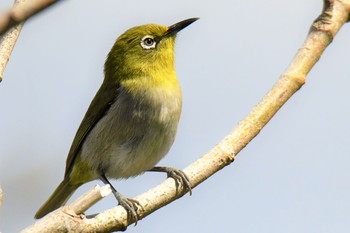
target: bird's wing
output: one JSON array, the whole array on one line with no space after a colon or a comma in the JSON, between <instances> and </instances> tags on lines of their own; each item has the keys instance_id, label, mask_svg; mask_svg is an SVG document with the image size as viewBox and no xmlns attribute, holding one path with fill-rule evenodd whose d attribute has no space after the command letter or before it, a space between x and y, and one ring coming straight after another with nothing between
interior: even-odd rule
<instances>
[{"instance_id":1,"label":"bird's wing","mask_svg":"<svg viewBox=\"0 0 350 233\"><path fill-rule=\"evenodd\" d=\"M75 159L80 150L83 143L87 136L91 131L100 119L106 114L110 107L114 102L117 98L119 90L119 85L115 84L116 85L106 85L103 83L90 105L79 127L72 144L67 158L66 164L65 177L69 175L73 167Z\"/></svg>"}]
</instances>

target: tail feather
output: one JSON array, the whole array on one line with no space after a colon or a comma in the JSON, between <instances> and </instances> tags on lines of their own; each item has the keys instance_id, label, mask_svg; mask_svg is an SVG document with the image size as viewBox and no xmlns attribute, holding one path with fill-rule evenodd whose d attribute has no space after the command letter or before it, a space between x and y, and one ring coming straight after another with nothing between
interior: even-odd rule
<instances>
[{"instance_id":1,"label":"tail feather","mask_svg":"<svg viewBox=\"0 0 350 233\"><path fill-rule=\"evenodd\" d=\"M80 185L75 184L71 184L68 179L64 179L45 203L41 206L37 212L36 211L35 218L37 219L41 218L50 212L60 207L66 203L70 197L74 192Z\"/></svg>"}]
</instances>

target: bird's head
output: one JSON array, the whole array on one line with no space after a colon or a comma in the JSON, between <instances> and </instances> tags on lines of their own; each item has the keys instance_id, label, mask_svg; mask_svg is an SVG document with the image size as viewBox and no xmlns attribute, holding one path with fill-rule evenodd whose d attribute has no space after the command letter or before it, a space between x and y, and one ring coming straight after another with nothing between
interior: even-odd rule
<instances>
[{"instance_id":1,"label":"bird's head","mask_svg":"<svg viewBox=\"0 0 350 233\"><path fill-rule=\"evenodd\" d=\"M170 26L166 26L154 24L148 24L134 27L127 30L117 39L108 56L105 65L105 78L107 79L111 78L116 81L127 79L136 74L145 75L149 73L156 72L161 69L174 69L174 45L176 34L183 29L198 19L199 18L191 18L182 21Z\"/></svg>"}]
</instances>

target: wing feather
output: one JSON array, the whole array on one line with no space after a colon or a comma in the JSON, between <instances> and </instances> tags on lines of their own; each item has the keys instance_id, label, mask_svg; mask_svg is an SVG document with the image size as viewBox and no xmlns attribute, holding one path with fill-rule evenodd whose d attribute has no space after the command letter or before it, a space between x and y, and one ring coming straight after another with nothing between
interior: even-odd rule
<instances>
[{"instance_id":1,"label":"wing feather","mask_svg":"<svg viewBox=\"0 0 350 233\"><path fill-rule=\"evenodd\" d=\"M66 164L65 177L69 175L72 170L75 160L86 138L91 131L100 119L105 116L108 111L110 107L116 100L118 96L119 89L119 85L117 84L114 85L103 83L95 96L88 109L78 129L74 139L67 157Z\"/></svg>"}]
</instances>

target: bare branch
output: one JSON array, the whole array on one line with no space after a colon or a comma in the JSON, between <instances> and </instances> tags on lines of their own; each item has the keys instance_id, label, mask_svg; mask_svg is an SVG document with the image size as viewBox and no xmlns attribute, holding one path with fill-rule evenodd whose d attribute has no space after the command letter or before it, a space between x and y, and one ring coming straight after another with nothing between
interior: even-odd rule
<instances>
[{"instance_id":1,"label":"bare branch","mask_svg":"<svg viewBox=\"0 0 350 233\"><path fill-rule=\"evenodd\" d=\"M66 227L63 223L66 221L67 216L70 216L69 226L70 228L69 232L74 232L75 224L79 224L86 217L81 214L95 203L105 197L111 193L111 189L110 185L106 185L102 187L96 185L70 204L59 209L49 214L31 226L22 231L22 233L47 232L58 232L62 231L67 232Z\"/></svg>"},{"instance_id":2,"label":"bare branch","mask_svg":"<svg viewBox=\"0 0 350 233\"><path fill-rule=\"evenodd\" d=\"M106 185L102 187L98 185L97 185L91 189L76 200L70 204L68 205L68 209L72 210L75 215L77 215L81 214L97 202L108 195L112 192L110 185Z\"/></svg>"},{"instance_id":3,"label":"bare branch","mask_svg":"<svg viewBox=\"0 0 350 233\"><path fill-rule=\"evenodd\" d=\"M21 30L23 26L24 22L22 22L11 28L7 31L4 35L0 36L0 83L2 80L3 74L11 53L13 49ZM6 11L1 17L0 15L0 29L2 24L6 24L5 23L10 16L10 11ZM14 6L15 6L22 3L27 0L15 0Z\"/></svg>"},{"instance_id":4,"label":"bare branch","mask_svg":"<svg viewBox=\"0 0 350 233\"><path fill-rule=\"evenodd\" d=\"M23 25L25 20L49 6L58 1L52 0L15 0L14 6L9 10L5 11L0 17L0 81L1 83L5 68L18 37Z\"/></svg>"},{"instance_id":5,"label":"bare branch","mask_svg":"<svg viewBox=\"0 0 350 233\"><path fill-rule=\"evenodd\" d=\"M0 17L0 35L1 35L13 26L25 21L25 20L34 15L45 9L54 3L60 2L56 0L15 0L17 1L15 2L20 4L15 4L14 7L7 11L3 14Z\"/></svg>"},{"instance_id":6,"label":"bare branch","mask_svg":"<svg viewBox=\"0 0 350 233\"><path fill-rule=\"evenodd\" d=\"M23 25L23 23L21 23L12 28L0 38L0 83L2 80L3 74L7 63L9 60L10 55L13 49L18 37Z\"/></svg>"},{"instance_id":7,"label":"bare branch","mask_svg":"<svg viewBox=\"0 0 350 233\"><path fill-rule=\"evenodd\" d=\"M236 126L234 130L212 149L183 170L190 179L191 186L195 187L209 177L219 170L228 165L234 160L236 154L244 148L260 131L281 107L305 82L305 77L314 65L319 59L322 53L331 42L333 38L344 23L348 21L350 9L350 0L328 0L320 17L315 20L305 41L290 64L273 87L266 95L240 123ZM117 207L104 211L93 218L89 219L82 216L73 216L66 214L64 215L63 211L56 211L43 219L50 218L56 226L57 232L109 232L119 230L124 230L131 222L126 219L127 214L124 208L117 206ZM138 196L134 199L141 203L143 210L138 210L139 219L141 219L178 198L184 195L182 187L176 187L174 180L170 178L161 183L161 184ZM46 232L41 228L35 228L36 232ZM26 230L23 232L30 232Z\"/></svg>"}]
</instances>

